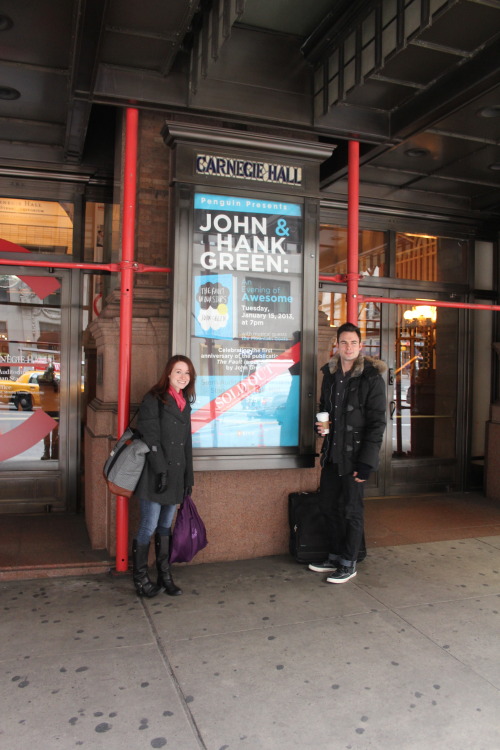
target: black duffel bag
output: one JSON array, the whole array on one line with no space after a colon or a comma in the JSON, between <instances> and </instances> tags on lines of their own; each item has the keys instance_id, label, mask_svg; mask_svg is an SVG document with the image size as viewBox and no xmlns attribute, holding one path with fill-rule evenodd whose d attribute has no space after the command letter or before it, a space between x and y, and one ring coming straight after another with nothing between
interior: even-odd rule
<instances>
[{"instance_id":1,"label":"black duffel bag","mask_svg":"<svg viewBox=\"0 0 500 750\"><path fill-rule=\"evenodd\" d=\"M289 513L290 534L289 551L293 558L300 563L320 562L328 558L329 546L329 521L324 502L319 491L315 492L295 492L289 494L289 503L288 507Z\"/></svg>"},{"instance_id":2,"label":"black duffel bag","mask_svg":"<svg viewBox=\"0 0 500 750\"><path fill-rule=\"evenodd\" d=\"M290 531L289 548L290 554L297 562L305 564L325 561L329 556L330 528L331 521L329 513L329 504L322 496L319 490L315 492L298 492L290 493L288 506ZM363 538L357 561L362 562L367 554L366 549L365 536L363 533Z\"/></svg>"}]
</instances>

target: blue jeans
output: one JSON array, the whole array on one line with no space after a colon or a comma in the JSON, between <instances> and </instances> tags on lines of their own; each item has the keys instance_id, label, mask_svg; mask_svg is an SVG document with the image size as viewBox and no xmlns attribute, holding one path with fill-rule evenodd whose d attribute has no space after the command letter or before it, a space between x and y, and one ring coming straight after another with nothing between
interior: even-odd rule
<instances>
[{"instance_id":1,"label":"blue jeans","mask_svg":"<svg viewBox=\"0 0 500 750\"><path fill-rule=\"evenodd\" d=\"M136 537L138 545L142 545L149 544L152 534L156 531L161 535L166 535L170 534L170 530L177 506L175 505L165 505L152 501L140 499L140 519L138 531Z\"/></svg>"}]
</instances>

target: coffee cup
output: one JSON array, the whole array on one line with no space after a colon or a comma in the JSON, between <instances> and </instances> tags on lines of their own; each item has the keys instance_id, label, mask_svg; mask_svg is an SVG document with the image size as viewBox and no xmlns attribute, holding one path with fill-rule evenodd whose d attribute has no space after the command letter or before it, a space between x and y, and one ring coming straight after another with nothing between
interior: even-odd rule
<instances>
[{"instance_id":1,"label":"coffee cup","mask_svg":"<svg viewBox=\"0 0 500 750\"><path fill-rule=\"evenodd\" d=\"M321 423L321 434L324 435L329 434L329 412L321 412L316 414L317 421Z\"/></svg>"}]
</instances>

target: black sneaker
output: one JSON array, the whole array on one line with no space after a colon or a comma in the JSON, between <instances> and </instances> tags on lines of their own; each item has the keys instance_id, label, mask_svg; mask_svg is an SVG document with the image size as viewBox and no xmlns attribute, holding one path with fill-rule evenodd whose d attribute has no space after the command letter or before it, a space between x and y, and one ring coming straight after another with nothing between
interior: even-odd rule
<instances>
[{"instance_id":1,"label":"black sneaker","mask_svg":"<svg viewBox=\"0 0 500 750\"><path fill-rule=\"evenodd\" d=\"M356 576L356 568L339 565L334 573L327 578L327 582L332 583L344 583Z\"/></svg>"},{"instance_id":2,"label":"black sneaker","mask_svg":"<svg viewBox=\"0 0 500 750\"><path fill-rule=\"evenodd\" d=\"M308 565L309 569L316 572L331 572L336 570L338 566L338 562L329 559L321 563L312 563Z\"/></svg>"}]
</instances>

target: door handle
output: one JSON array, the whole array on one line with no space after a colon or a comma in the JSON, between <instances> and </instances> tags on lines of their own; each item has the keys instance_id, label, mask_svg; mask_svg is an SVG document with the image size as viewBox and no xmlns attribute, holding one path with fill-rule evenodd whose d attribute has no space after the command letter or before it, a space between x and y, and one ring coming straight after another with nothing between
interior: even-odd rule
<instances>
[{"instance_id":1,"label":"door handle","mask_svg":"<svg viewBox=\"0 0 500 750\"><path fill-rule=\"evenodd\" d=\"M396 410L396 403L395 401L391 401L390 404L390 418L392 421L393 417L393 416Z\"/></svg>"}]
</instances>

